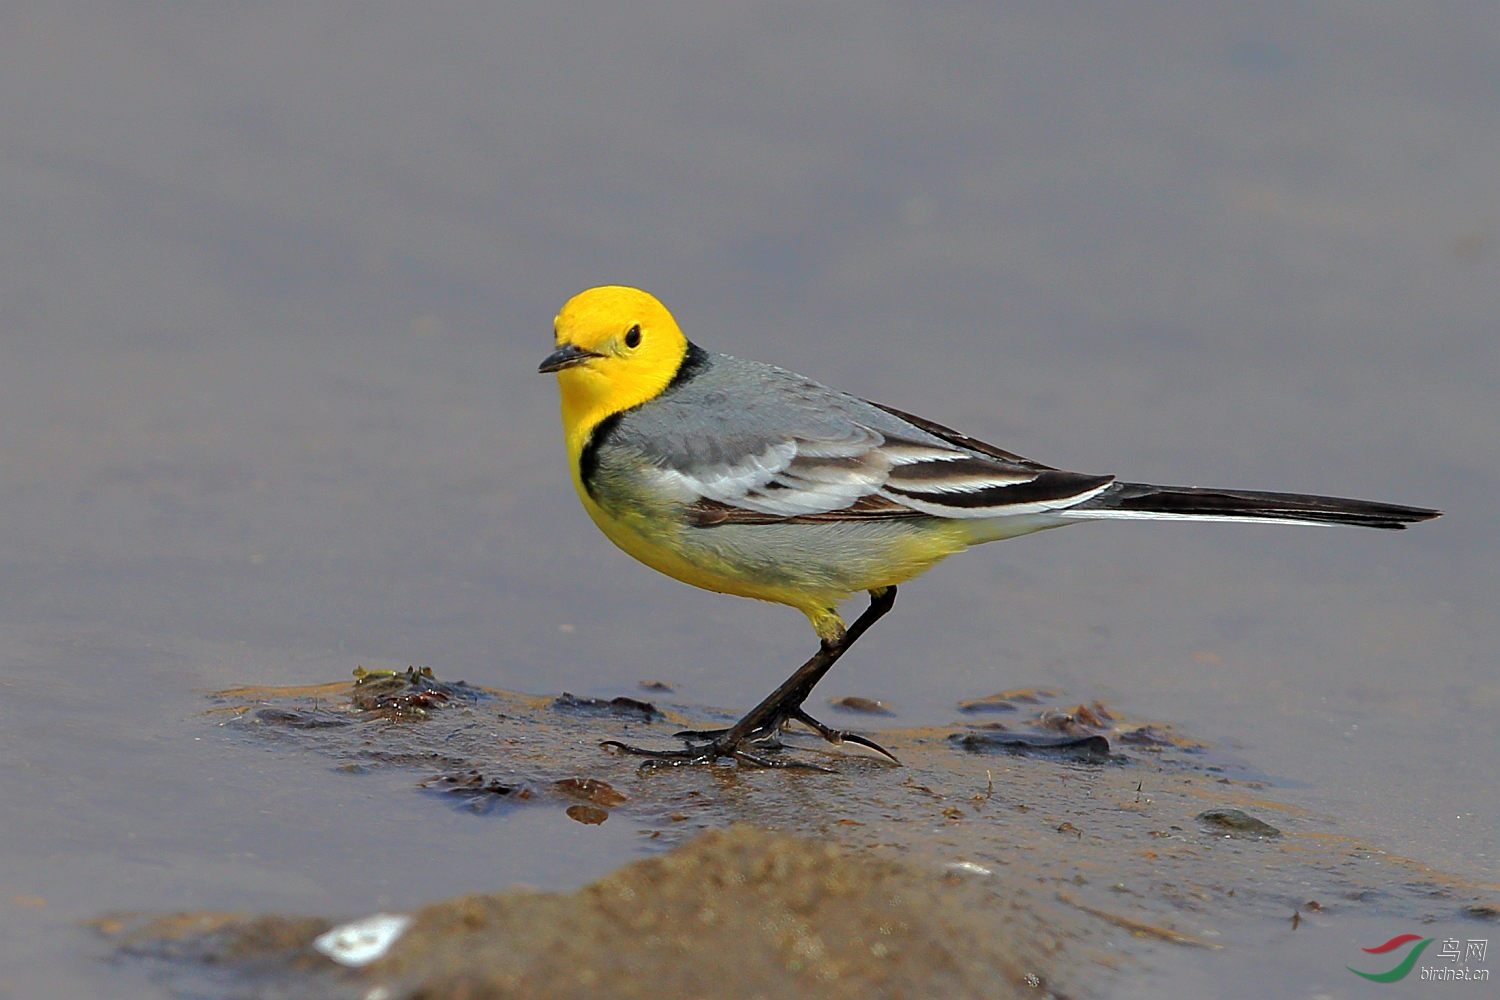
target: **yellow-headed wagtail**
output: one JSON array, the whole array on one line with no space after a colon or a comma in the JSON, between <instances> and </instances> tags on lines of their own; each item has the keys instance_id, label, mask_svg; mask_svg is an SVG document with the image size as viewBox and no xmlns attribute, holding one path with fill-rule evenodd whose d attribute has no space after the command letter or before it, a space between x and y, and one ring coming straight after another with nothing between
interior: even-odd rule
<instances>
[{"instance_id":1,"label":"yellow-headed wagtail","mask_svg":"<svg viewBox=\"0 0 1500 1000\"><path fill-rule=\"evenodd\" d=\"M802 704L828 669L894 602L897 585L972 545L1082 521L1105 519L1178 519L1358 525L1392 530L1439 515L1435 510L1324 496L1137 484L1050 468L920 417L867 401L777 367L708 352L687 341L671 314L653 296L632 287L606 286L583 291L565 304L555 320L555 348L538 369L558 376L563 424L574 484L588 514L611 541L647 566L700 588L789 605L808 616L821 641L819 650L775 691L728 730L678 733L688 746L682 751L647 751L610 741L610 747L671 762L708 762L725 756L764 765L774 763L746 748L773 739L788 720L802 721L832 743L854 742L896 759L867 738L834 729L810 717ZM869 607L846 629L837 603L861 590L870 594Z\"/></svg>"}]
</instances>

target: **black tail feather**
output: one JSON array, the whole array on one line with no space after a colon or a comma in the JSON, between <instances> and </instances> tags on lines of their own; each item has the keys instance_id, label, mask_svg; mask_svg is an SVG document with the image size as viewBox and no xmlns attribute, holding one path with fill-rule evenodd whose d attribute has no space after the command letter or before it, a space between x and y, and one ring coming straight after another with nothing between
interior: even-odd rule
<instances>
[{"instance_id":1,"label":"black tail feather","mask_svg":"<svg viewBox=\"0 0 1500 1000\"><path fill-rule=\"evenodd\" d=\"M1145 517L1267 520L1351 525L1394 530L1439 516L1442 511L1354 499L1301 494L1213 489L1128 483L1119 483L1077 508L1078 512L1099 511L1101 516L1108 516L1107 511L1118 511L1121 517Z\"/></svg>"}]
</instances>

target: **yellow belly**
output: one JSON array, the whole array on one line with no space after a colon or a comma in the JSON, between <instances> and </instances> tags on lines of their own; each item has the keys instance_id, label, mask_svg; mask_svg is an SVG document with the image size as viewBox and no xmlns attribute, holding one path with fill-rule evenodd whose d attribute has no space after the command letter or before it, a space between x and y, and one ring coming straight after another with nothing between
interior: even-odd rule
<instances>
[{"instance_id":1,"label":"yellow belly","mask_svg":"<svg viewBox=\"0 0 1500 1000\"><path fill-rule=\"evenodd\" d=\"M970 543L962 525L935 519L863 520L694 527L683 524L668 511L625 508L606 511L583 492L584 507L607 537L632 557L673 578L704 589L788 605L797 608L816 621L849 595L905 582Z\"/></svg>"}]
</instances>

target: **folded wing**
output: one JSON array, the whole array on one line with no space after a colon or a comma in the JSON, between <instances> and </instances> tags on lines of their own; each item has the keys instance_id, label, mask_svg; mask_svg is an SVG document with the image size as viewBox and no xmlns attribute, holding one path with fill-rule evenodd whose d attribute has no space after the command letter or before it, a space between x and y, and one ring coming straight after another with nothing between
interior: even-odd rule
<instances>
[{"instance_id":1,"label":"folded wing","mask_svg":"<svg viewBox=\"0 0 1500 1000\"><path fill-rule=\"evenodd\" d=\"M658 468L659 486L685 498L696 498L689 504L695 523L702 527L732 523L922 517L977 518L1040 513L1070 506L1099 494L1114 477L1081 475L987 455L937 439L916 427L911 437L852 422L838 435L792 435L768 442L761 450L709 464L664 465Z\"/></svg>"}]
</instances>

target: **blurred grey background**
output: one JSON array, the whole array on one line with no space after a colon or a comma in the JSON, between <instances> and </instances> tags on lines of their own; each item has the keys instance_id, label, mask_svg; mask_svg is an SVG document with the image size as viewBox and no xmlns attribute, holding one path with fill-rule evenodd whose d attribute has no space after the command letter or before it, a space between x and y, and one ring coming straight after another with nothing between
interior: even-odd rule
<instances>
[{"instance_id":1,"label":"blurred grey background","mask_svg":"<svg viewBox=\"0 0 1500 1000\"><path fill-rule=\"evenodd\" d=\"M774 362L1063 467L1151 481L1332 493L1446 508L1448 517L1403 534L1242 526L1102 525L1044 534L967 553L903 590L900 605L824 685L893 702L904 725L947 722L958 699L1035 684L1175 725L1236 756L1351 833L1469 874L1495 872L1496 552L1500 216L1500 16L1493 4L1011 5L953 3L416 5L270 2L251 5L8 4L0 17L0 745L12 767L0 779L0 915L29 954L58 921L114 905L364 906L334 883L343 822L378 835L389 807L351 803L316 832L289 818L354 786L278 758L246 768L241 748L205 741L202 692L232 685L331 681L364 667L432 666L441 676L520 690L615 695L660 677L689 705L746 708L810 651L812 632L795 612L694 591L633 563L596 533L570 493L552 380L535 374L558 305L593 283L635 283L659 295L703 346ZM564 885L630 857L628 837L581 868L554 831L526 858L533 881ZM493 831L452 824L451 852L495 850Z\"/></svg>"}]
</instances>

